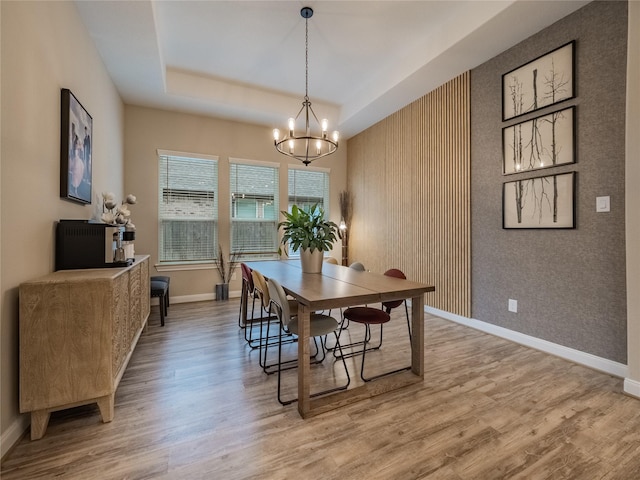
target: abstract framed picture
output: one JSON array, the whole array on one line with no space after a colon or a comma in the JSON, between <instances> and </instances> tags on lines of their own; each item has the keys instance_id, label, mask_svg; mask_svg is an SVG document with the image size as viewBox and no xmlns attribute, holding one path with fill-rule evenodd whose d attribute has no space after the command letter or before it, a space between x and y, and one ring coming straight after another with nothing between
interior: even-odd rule
<instances>
[{"instance_id":1,"label":"abstract framed picture","mask_svg":"<svg viewBox=\"0 0 640 480\"><path fill-rule=\"evenodd\" d=\"M574 61L575 41L572 41L507 73L502 75L502 120L504 121L575 97L575 86L574 77L575 65Z\"/></svg>"},{"instance_id":2,"label":"abstract framed picture","mask_svg":"<svg viewBox=\"0 0 640 480\"><path fill-rule=\"evenodd\" d=\"M575 228L575 196L576 176L575 172L537 177L503 183L503 229L570 229Z\"/></svg>"},{"instance_id":3,"label":"abstract framed picture","mask_svg":"<svg viewBox=\"0 0 640 480\"><path fill-rule=\"evenodd\" d=\"M60 157L61 161L60 176L60 197L83 204L90 204L92 195L92 118L69 89L61 89L61 128Z\"/></svg>"},{"instance_id":4,"label":"abstract framed picture","mask_svg":"<svg viewBox=\"0 0 640 480\"><path fill-rule=\"evenodd\" d=\"M575 163L575 106L571 107L503 128L503 174L510 174L568 164Z\"/></svg>"}]
</instances>

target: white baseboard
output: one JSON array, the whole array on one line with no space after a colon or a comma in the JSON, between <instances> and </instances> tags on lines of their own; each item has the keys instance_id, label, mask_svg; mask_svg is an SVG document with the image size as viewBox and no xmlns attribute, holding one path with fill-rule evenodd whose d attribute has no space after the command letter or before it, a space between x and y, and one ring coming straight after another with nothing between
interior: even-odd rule
<instances>
[{"instance_id":1,"label":"white baseboard","mask_svg":"<svg viewBox=\"0 0 640 480\"><path fill-rule=\"evenodd\" d=\"M626 394L639 398L640 398L640 382L636 380L633 380L629 378L625 378L624 383L623 389Z\"/></svg>"},{"instance_id":2,"label":"white baseboard","mask_svg":"<svg viewBox=\"0 0 640 480\"><path fill-rule=\"evenodd\" d=\"M30 426L29 415L25 414L22 414L3 432L0 438L0 458L4 459L6 455L11 449L20 439Z\"/></svg>"},{"instance_id":3,"label":"white baseboard","mask_svg":"<svg viewBox=\"0 0 640 480\"><path fill-rule=\"evenodd\" d=\"M170 304L188 303L204 301L215 300L215 293L211 292L212 293L190 295L176 296L170 296ZM229 298L240 298L241 292L239 291L229 291ZM151 305L159 305L159 298L156 297L151 299Z\"/></svg>"},{"instance_id":4,"label":"white baseboard","mask_svg":"<svg viewBox=\"0 0 640 480\"><path fill-rule=\"evenodd\" d=\"M425 312L484 332L499 337L503 338L528 347L533 348L611 375L625 379L625 392L634 394L627 391L627 382L635 384L628 387L640 396L640 383L626 379L628 372L627 365L616 362L584 352L567 347L488 323L473 319L464 317L430 307L425 306Z\"/></svg>"}]
</instances>

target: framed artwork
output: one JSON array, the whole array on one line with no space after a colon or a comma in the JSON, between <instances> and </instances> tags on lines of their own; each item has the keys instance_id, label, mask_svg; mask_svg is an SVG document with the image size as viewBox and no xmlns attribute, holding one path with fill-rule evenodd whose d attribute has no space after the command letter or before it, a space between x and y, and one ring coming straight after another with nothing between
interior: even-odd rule
<instances>
[{"instance_id":1,"label":"framed artwork","mask_svg":"<svg viewBox=\"0 0 640 480\"><path fill-rule=\"evenodd\" d=\"M60 178L60 197L83 204L90 204L92 196L92 118L69 89L61 89L61 144L60 157L61 161Z\"/></svg>"},{"instance_id":2,"label":"framed artwork","mask_svg":"<svg viewBox=\"0 0 640 480\"><path fill-rule=\"evenodd\" d=\"M503 183L503 229L570 229L575 228L575 190L576 176L575 172L538 177Z\"/></svg>"},{"instance_id":3,"label":"framed artwork","mask_svg":"<svg viewBox=\"0 0 640 480\"><path fill-rule=\"evenodd\" d=\"M509 174L575 163L575 106L571 107L503 128L502 132L503 140L503 174Z\"/></svg>"},{"instance_id":4,"label":"framed artwork","mask_svg":"<svg viewBox=\"0 0 640 480\"><path fill-rule=\"evenodd\" d=\"M570 42L507 73L502 76L502 101L503 121L573 98L575 94L574 69L574 59L575 41Z\"/></svg>"}]
</instances>

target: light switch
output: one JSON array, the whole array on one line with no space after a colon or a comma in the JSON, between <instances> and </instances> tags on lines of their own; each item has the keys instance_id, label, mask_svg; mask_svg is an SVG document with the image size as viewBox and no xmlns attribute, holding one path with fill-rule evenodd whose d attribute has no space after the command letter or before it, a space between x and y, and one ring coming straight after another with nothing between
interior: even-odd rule
<instances>
[{"instance_id":1,"label":"light switch","mask_svg":"<svg viewBox=\"0 0 640 480\"><path fill-rule=\"evenodd\" d=\"M603 196L599 197L596 197L596 212L610 212L610 197L608 196Z\"/></svg>"}]
</instances>

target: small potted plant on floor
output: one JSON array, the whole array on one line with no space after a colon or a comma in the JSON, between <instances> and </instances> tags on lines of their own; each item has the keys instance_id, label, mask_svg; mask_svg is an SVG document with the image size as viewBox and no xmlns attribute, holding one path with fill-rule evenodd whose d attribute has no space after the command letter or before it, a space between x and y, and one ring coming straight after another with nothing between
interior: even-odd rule
<instances>
[{"instance_id":1,"label":"small potted plant on floor","mask_svg":"<svg viewBox=\"0 0 640 480\"><path fill-rule=\"evenodd\" d=\"M216 267L223 283L216 284L215 288L216 296L216 300L228 300L229 287L229 283L235 269L240 262L240 258L241 252L232 252L227 260L224 255L222 249L219 245L218 252L218 256L216 262Z\"/></svg>"},{"instance_id":2,"label":"small potted plant on floor","mask_svg":"<svg viewBox=\"0 0 640 480\"><path fill-rule=\"evenodd\" d=\"M337 238L338 227L334 222L326 220L324 210L316 204L308 208L300 208L296 205L292 206L291 212L281 211L286 219L278 224L278 228L283 228L282 244L288 244L292 251L300 251L300 255L303 273L320 273L322 268L324 252L332 249L333 244Z\"/></svg>"}]
</instances>

